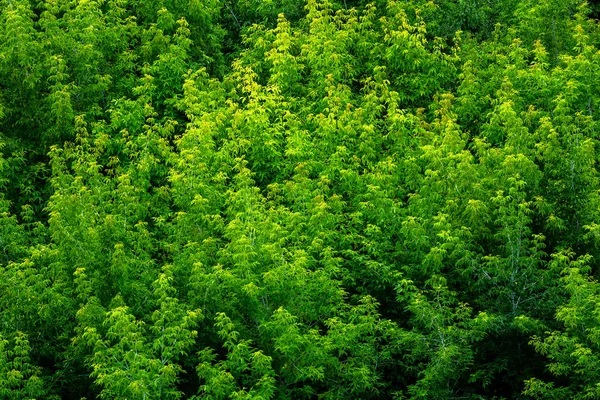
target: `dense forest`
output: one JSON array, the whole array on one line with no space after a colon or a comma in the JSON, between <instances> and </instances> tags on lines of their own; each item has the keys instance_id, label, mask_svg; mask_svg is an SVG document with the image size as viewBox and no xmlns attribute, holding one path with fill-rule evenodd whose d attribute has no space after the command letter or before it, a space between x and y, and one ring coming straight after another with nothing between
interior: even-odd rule
<instances>
[{"instance_id":1,"label":"dense forest","mask_svg":"<svg viewBox=\"0 0 600 400\"><path fill-rule=\"evenodd\" d=\"M154 0L0 0L0 399L128 399L600 399L600 5L577 0Z\"/></svg>"}]
</instances>

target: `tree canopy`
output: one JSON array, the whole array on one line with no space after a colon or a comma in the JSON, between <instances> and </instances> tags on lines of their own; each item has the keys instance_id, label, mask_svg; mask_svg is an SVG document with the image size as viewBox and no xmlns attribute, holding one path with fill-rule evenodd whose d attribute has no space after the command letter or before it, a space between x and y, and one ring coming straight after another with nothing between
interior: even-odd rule
<instances>
[{"instance_id":1,"label":"tree canopy","mask_svg":"<svg viewBox=\"0 0 600 400\"><path fill-rule=\"evenodd\" d=\"M600 6L577 0L306 0L0 0L0 397L4 399L128 399L600 399L600 84Z\"/></svg>"}]
</instances>

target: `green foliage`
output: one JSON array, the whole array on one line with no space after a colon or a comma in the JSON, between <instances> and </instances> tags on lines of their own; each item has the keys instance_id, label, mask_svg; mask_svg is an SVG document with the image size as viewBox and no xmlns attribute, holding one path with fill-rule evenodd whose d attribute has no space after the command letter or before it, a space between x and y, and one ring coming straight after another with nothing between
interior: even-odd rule
<instances>
[{"instance_id":1,"label":"green foliage","mask_svg":"<svg viewBox=\"0 0 600 400\"><path fill-rule=\"evenodd\" d=\"M39 398L46 395L44 388L44 382L39 376L40 372L38 368L31 364L30 354L31 348L27 336L22 332L18 331L12 341L7 340L0 336L0 373L2 377L0 381L0 392L5 399L32 399Z\"/></svg>"},{"instance_id":2,"label":"green foliage","mask_svg":"<svg viewBox=\"0 0 600 400\"><path fill-rule=\"evenodd\" d=\"M557 386L552 382L548 383L536 378L526 381L526 389L524 393L536 398L552 398L567 397L577 399L590 399L599 397L597 381L598 377L598 335L599 331L597 318L598 312L598 282L585 275L589 270L590 256L583 256L575 259L572 253L565 252L555 255L555 260L561 270L560 288L567 293L567 302L557 308L556 319L561 323L558 330L545 332L543 336L533 336L531 342L538 352L550 359L547 367L550 373L556 376L566 378L566 385Z\"/></svg>"},{"instance_id":3,"label":"green foliage","mask_svg":"<svg viewBox=\"0 0 600 400\"><path fill-rule=\"evenodd\" d=\"M9 399L62 398L144 399L449 398L598 398L599 274L595 261L600 255L598 145L600 34L593 5L577 1L482 0L438 1L286 0L254 1L0 0L0 397Z\"/></svg>"}]
</instances>

